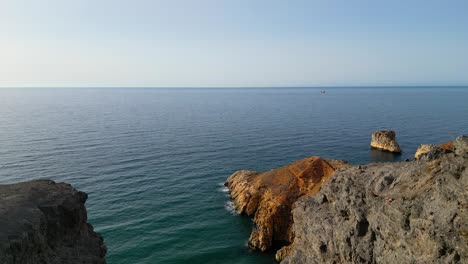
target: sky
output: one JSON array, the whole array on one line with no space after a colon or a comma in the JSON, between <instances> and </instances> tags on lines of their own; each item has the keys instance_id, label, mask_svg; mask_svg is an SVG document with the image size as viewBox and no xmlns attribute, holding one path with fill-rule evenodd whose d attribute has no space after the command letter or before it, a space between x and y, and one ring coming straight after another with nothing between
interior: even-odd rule
<instances>
[{"instance_id":1,"label":"sky","mask_svg":"<svg viewBox=\"0 0 468 264\"><path fill-rule=\"evenodd\" d=\"M424 0L389 1L379 0L325 0L321 1L279 0L92 0L0 0L0 87L111 87L115 86L138 87L256 87L279 86L374 86L421 85L468 85L468 0L445 0L438 1Z\"/></svg>"}]
</instances>

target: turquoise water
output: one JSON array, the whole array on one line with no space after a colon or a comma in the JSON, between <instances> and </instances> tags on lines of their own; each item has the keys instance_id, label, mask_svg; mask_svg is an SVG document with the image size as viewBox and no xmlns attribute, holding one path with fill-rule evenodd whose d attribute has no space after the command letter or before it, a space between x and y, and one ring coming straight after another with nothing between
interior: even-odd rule
<instances>
[{"instance_id":1,"label":"turquoise water","mask_svg":"<svg viewBox=\"0 0 468 264\"><path fill-rule=\"evenodd\" d=\"M6 183L32 179L45 178L68 182L89 194L88 207L89 219L97 231L103 234L108 248L108 263L274 263L273 255L251 252L245 245L252 227L249 219L235 215L230 211L229 200L222 184L229 175L239 169L268 170L311 155L318 155L347 160L356 163L410 158L420 143L442 143L468 131L468 88L424 88L327 88L327 94L321 94L319 89L294 88L232 89L0 89L0 183ZM385 155L369 150L370 133L381 128L395 129L404 152L401 156Z\"/></svg>"}]
</instances>

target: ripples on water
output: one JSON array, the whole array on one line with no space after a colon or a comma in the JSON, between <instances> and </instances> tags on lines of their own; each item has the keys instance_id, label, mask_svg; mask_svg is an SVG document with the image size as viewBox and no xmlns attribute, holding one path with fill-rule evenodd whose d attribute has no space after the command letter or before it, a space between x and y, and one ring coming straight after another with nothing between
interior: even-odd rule
<instances>
[{"instance_id":1,"label":"ripples on water","mask_svg":"<svg viewBox=\"0 0 468 264\"><path fill-rule=\"evenodd\" d=\"M109 250L108 263L236 263L274 263L273 257L248 250L246 244L251 228L251 220L237 216L221 183L234 171L241 169L265 171L311 155L317 155L348 160L354 163L410 158L420 143L444 143L463 133L468 133L468 88L330 88L325 95L318 89L176 89L0 89L0 183L6 183L32 179L45 178L68 182L89 194L88 207L90 221L104 237ZM397 130L397 138L405 153L399 156L387 155L369 150L370 133L383 127Z\"/></svg>"}]
</instances>

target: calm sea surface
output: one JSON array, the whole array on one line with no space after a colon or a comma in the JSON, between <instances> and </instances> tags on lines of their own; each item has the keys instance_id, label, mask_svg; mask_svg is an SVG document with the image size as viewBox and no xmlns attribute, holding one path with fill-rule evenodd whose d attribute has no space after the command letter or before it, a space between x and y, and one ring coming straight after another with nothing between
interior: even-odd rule
<instances>
[{"instance_id":1,"label":"calm sea surface","mask_svg":"<svg viewBox=\"0 0 468 264\"><path fill-rule=\"evenodd\" d=\"M420 143L443 143L468 132L468 88L406 88L328 88L324 95L316 88L226 89L0 89L0 184L34 179L47 178L70 183L89 194L87 205L90 221L103 236L108 247L108 263L274 263L273 256L249 251L245 244L252 228L250 219L233 215L229 208L228 197L221 185L229 175L239 169L265 171L305 157L314 155L347 160L355 164L411 158ZM373 131L384 128L397 130L397 138L404 151L400 157L369 150L370 135Z\"/></svg>"}]
</instances>

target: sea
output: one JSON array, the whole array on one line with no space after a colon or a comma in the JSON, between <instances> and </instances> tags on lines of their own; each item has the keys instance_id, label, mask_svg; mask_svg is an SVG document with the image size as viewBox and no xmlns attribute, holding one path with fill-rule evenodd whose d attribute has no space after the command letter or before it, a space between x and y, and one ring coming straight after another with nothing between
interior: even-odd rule
<instances>
[{"instance_id":1,"label":"sea","mask_svg":"<svg viewBox=\"0 0 468 264\"><path fill-rule=\"evenodd\" d=\"M277 88L130 88L0 88L0 184L37 179L49 179L68 183L90 195L86 203L89 221L103 237L108 248L107 262L111 264L178 263L275 263L273 254L252 251L246 246L252 227L251 219L235 214L223 183L234 171L242 169L265 171L314 155L346 160L353 164L411 159L419 144L427 143L444 143L468 132L468 87L365 87ZM396 155L369 149L371 133L381 129L395 130L403 153Z\"/></svg>"}]
</instances>

